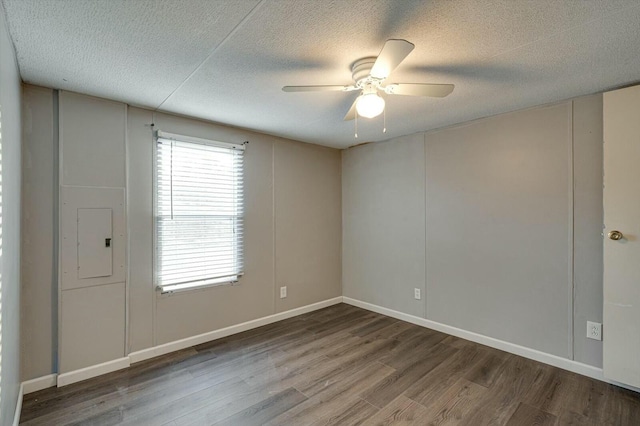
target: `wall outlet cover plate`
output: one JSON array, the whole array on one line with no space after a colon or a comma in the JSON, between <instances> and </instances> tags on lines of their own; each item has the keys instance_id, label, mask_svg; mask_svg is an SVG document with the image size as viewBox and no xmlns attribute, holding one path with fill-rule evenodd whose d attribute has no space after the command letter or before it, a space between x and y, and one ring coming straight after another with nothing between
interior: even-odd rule
<instances>
[{"instance_id":1,"label":"wall outlet cover plate","mask_svg":"<svg viewBox=\"0 0 640 426\"><path fill-rule=\"evenodd\" d=\"M600 323L595 322L587 321L587 338L588 338L601 341L602 339L602 324Z\"/></svg>"}]
</instances>

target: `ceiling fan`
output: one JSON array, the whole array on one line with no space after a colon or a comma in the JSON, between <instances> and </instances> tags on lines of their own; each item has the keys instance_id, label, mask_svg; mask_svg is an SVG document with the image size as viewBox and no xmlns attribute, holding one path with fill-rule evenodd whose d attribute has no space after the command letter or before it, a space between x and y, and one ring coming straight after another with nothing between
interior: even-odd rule
<instances>
[{"instance_id":1,"label":"ceiling fan","mask_svg":"<svg viewBox=\"0 0 640 426\"><path fill-rule=\"evenodd\" d=\"M361 58L352 65L352 77L356 84L348 85L285 86L281 89L286 92L340 91L344 92L361 91L344 118L345 121L355 119L356 115L368 118L376 117L384 111L385 101L379 92L389 95L400 95L434 97L444 97L450 94L454 88L453 84L392 83L385 85L385 81L393 70L408 56L415 46L406 40L396 39L388 39L378 57Z\"/></svg>"}]
</instances>

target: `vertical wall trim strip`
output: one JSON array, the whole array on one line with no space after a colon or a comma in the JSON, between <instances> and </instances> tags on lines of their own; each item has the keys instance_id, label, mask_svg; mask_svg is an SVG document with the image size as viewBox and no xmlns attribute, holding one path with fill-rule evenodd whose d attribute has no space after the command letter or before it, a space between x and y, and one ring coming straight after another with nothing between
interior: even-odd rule
<instances>
[{"instance_id":1,"label":"vertical wall trim strip","mask_svg":"<svg viewBox=\"0 0 640 426\"><path fill-rule=\"evenodd\" d=\"M422 297L423 299L423 317L427 320L427 299L428 295L427 282L427 235L427 170L427 132L423 132L423 154L424 168L423 166L424 173L423 177L424 185L424 244L424 253L425 257L424 266L424 288Z\"/></svg>"},{"instance_id":2,"label":"vertical wall trim strip","mask_svg":"<svg viewBox=\"0 0 640 426\"><path fill-rule=\"evenodd\" d=\"M64 183L64 174L63 176L64 161L63 148L64 142L63 131L64 133L63 124L64 108L62 108L62 99L65 95L65 91L57 91L58 107L58 119L54 121L58 126L57 136L58 140L57 145L58 159L57 157L58 173L57 185L58 193L58 208L56 211L57 218L55 226L58 237L61 224L60 217L60 209L62 205L61 194L61 188ZM56 304L57 317L56 352L56 369L54 373L60 373L61 343L62 334L63 334L61 317L62 313L62 289L60 284L62 280L59 254L61 250L61 242L59 237L56 245L56 251L57 257L56 261L57 269L57 289L56 293L57 297Z\"/></svg>"},{"instance_id":3,"label":"vertical wall trim strip","mask_svg":"<svg viewBox=\"0 0 640 426\"><path fill-rule=\"evenodd\" d=\"M343 160L344 150L340 150L339 154L340 156L340 219L340 282L340 296L344 295L344 269L343 265L344 253L344 216L343 181Z\"/></svg>"},{"instance_id":4,"label":"vertical wall trim strip","mask_svg":"<svg viewBox=\"0 0 640 426\"><path fill-rule=\"evenodd\" d=\"M575 267L574 262L575 226L575 200L574 189L575 185L574 166L574 110L575 102L571 100L569 111L569 123L568 154L569 160L568 164L569 172L568 174L569 194L568 200L569 204L568 248L568 310L568 326L569 330L568 349L568 358L574 361L574 329L575 323L574 301L575 295L574 272Z\"/></svg>"},{"instance_id":5,"label":"vertical wall trim strip","mask_svg":"<svg viewBox=\"0 0 640 426\"><path fill-rule=\"evenodd\" d=\"M272 312L273 314L277 313L277 299L279 295L276 271L276 196L275 192L276 172L275 164L276 164L275 156L276 142L271 142L272 166L272 188L272 249L272 258L273 280L273 307Z\"/></svg>"},{"instance_id":6,"label":"vertical wall trim strip","mask_svg":"<svg viewBox=\"0 0 640 426\"><path fill-rule=\"evenodd\" d=\"M152 184L152 220L151 224L152 246L152 269L151 273L152 279L152 289L151 293L152 301L152 347L158 346L157 329L157 313L158 293L156 290L156 275L157 261L156 257L157 251L156 222L157 185L157 164L157 146L155 136L155 112L151 112L150 136L152 151L151 166L152 174L151 178Z\"/></svg>"},{"instance_id":7,"label":"vertical wall trim strip","mask_svg":"<svg viewBox=\"0 0 640 426\"><path fill-rule=\"evenodd\" d=\"M51 284L52 288L52 318L51 322L52 344L52 362L51 371L55 374L58 370L58 347L59 343L58 339L59 309L59 264L59 183L60 160L59 107L59 90L52 90L52 114L53 166L52 186L53 200L53 221L52 228L53 232L52 251L53 255Z\"/></svg>"},{"instance_id":8,"label":"vertical wall trim strip","mask_svg":"<svg viewBox=\"0 0 640 426\"><path fill-rule=\"evenodd\" d=\"M125 224L126 234L125 257L126 266L125 271L125 330L124 355L127 356L131 351L131 342L129 320L130 322L130 277L130 239L129 202L129 180L130 174L128 169L129 161L128 116L129 105L125 104L124 107L124 132L125 156L124 160L125 170Z\"/></svg>"}]
</instances>

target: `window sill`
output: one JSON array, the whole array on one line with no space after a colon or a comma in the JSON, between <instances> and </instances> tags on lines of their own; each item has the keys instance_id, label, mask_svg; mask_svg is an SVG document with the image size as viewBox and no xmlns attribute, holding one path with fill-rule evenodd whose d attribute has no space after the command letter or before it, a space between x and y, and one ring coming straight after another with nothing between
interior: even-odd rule
<instances>
[{"instance_id":1,"label":"window sill","mask_svg":"<svg viewBox=\"0 0 640 426\"><path fill-rule=\"evenodd\" d=\"M173 286L169 286L165 288L157 285L156 290L162 295L170 295L176 293L180 293L190 291L210 288L212 287L229 286L238 285L241 275L234 277L226 277L217 281L214 280L210 282L206 283L200 283L186 284Z\"/></svg>"}]
</instances>

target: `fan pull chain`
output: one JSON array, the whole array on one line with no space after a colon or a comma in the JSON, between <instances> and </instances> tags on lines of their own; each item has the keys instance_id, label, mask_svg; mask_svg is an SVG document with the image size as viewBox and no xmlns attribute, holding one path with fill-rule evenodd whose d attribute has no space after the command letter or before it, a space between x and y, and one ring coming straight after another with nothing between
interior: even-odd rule
<instances>
[{"instance_id":1,"label":"fan pull chain","mask_svg":"<svg viewBox=\"0 0 640 426\"><path fill-rule=\"evenodd\" d=\"M358 136L358 114L356 110L355 119L355 137L357 140Z\"/></svg>"},{"instance_id":2,"label":"fan pull chain","mask_svg":"<svg viewBox=\"0 0 640 426\"><path fill-rule=\"evenodd\" d=\"M386 107L383 111L383 133L386 133Z\"/></svg>"}]
</instances>

